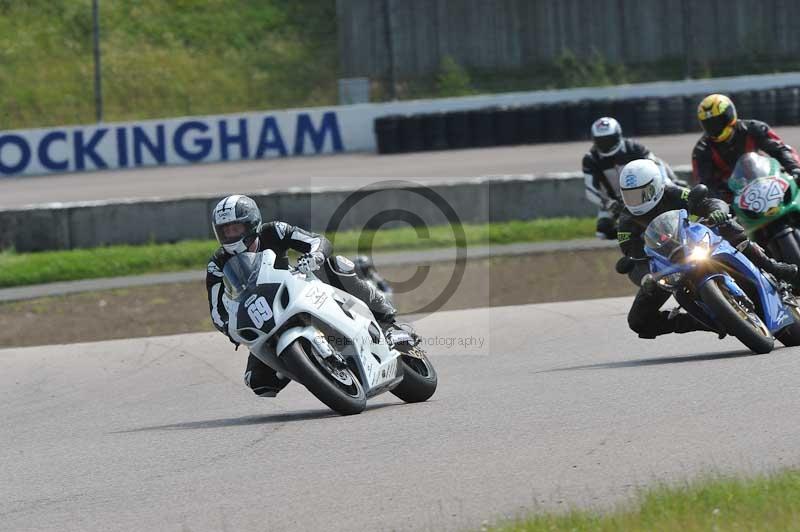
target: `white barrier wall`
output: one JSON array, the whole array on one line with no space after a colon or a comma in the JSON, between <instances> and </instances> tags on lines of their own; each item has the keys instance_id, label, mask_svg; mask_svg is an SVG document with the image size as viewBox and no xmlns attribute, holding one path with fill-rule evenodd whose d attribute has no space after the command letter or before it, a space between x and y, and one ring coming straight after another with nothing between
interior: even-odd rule
<instances>
[{"instance_id":1,"label":"white barrier wall","mask_svg":"<svg viewBox=\"0 0 800 532\"><path fill-rule=\"evenodd\" d=\"M374 118L394 114L408 114L473 109L492 106L513 106L590 99L648 97L748 90L800 85L800 73L783 74L652 83L623 86L524 92L454 98L351 105L346 106L155 120L0 132L0 175L12 176L192 163L250 159L259 159L351 151L375 151Z\"/></svg>"}]
</instances>

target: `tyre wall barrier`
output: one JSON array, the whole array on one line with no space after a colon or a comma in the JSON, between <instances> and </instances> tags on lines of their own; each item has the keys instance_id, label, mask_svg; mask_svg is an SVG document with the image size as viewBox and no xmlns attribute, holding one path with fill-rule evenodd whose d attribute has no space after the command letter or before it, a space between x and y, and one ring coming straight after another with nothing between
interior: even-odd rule
<instances>
[{"instance_id":1,"label":"tyre wall barrier","mask_svg":"<svg viewBox=\"0 0 800 532\"><path fill-rule=\"evenodd\" d=\"M192 239L213 239L208 216L220 198L211 195L182 199L55 204L29 208L0 210L0 249L13 248L21 252L83 248L120 244L166 243ZM449 223L440 208L413 190L425 188L440 196L463 223L480 223L567 216L594 216L597 208L585 198L583 175L576 173L490 177L421 185L388 186L370 194L369 201L357 201L342 219L338 229L363 229L376 215L401 208L416 214L428 225ZM363 191L343 188L322 190L280 191L252 195L261 209L272 217L318 231L325 231L340 208ZM686 178L690 167L675 168L678 177Z\"/></svg>"},{"instance_id":2,"label":"tyre wall barrier","mask_svg":"<svg viewBox=\"0 0 800 532\"><path fill-rule=\"evenodd\" d=\"M430 150L588 140L591 124L601 116L614 116L620 123L626 136L640 136L700 132L696 112L697 105L706 94L690 94L618 99L586 99L570 102L559 102L522 106L487 107L474 110L386 116L375 120L374 130L376 134L378 152L387 154ZM739 117L759 119L774 125L800 125L800 87L787 87L731 92Z\"/></svg>"}]
</instances>

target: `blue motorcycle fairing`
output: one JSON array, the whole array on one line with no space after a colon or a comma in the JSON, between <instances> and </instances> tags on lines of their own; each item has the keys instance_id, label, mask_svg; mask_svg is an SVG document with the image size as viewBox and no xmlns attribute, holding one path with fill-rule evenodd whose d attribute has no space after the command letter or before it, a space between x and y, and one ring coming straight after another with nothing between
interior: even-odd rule
<instances>
[{"instance_id":1,"label":"blue motorcycle fairing","mask_svg":"<svg viewBox=\"0 0 800 532\"><path fill-rule=\"evenodd\" d=\"M775 285L768 280L752 262L728 242L711 229L701 224L690 221L686 210L680 210L679 234L674 235L679 247L686 252L701 244L708 234L710 254L709 259L729 266L753 282L756 288L763 312L761 317L769 330L774 333L795 321L792 313L788 312ZM651 272L662 276L694 269L695 263L674 264L666 257L654 249L645 245L645 253L651 258L650 265ZM718 277L723 279L726 287L736 296L746 295L733 278L725 272L716 271L706 274L696 282L698 289L711 280ZM711 316L706 306L700 301L696 302Z\"/></svg>"}]
</instances>

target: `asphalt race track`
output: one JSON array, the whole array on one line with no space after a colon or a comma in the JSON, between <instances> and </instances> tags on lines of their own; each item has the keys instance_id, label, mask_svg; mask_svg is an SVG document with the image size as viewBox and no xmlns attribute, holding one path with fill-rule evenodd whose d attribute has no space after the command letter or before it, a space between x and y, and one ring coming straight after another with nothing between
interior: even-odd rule
<instances>
[{"instance_id":1,"label":"asphalt race track","mask_svg":"<svg viewBox=\"0 0 800 532\"><path fill-rule=\"evenodd\" d=\"M246 355L215 333L0 351L0 528L7 530L396 530L478 529L482 522L528 509L610 504L630 498L638 487L659 480L678 481L711 472L752 472L800 464L800 349L778 349L769 355L751 356L735 341L700 332L645 342L626 330L628 298L447 312L427 317L418 324L440 375L440 389L429 403L405 406L389 394L376 399L369 410L355 417L335 417L296 383L275 399L257 399L240 381ZM447 343L472 338L473 346Z\"/></svg>"},{"instance_id":2,"label":"asphalt race track","mask_svg":"<svg viewBox=\"0 0 800 532\"><path fill-rule=\"evenodd\" d=\"M171 198L202 194L223 196L228 194L254 192L266 189L285 189L290 187L333 186L362 186L383 179L408 178L415 175L414 181L437 180L491 175L536 174L551 172L579 171L581 159L591 144L587 141L565 143L416 153L386 156L364 153L208 164L65 174L34 177L0 178L0 208L18 208L23 205L59 202L158 197ZM690 164L691 151L699 134L682 135L646 137L641 140L653 151L673 166ZM775 130L791 145L800 147L800 127L779 127Z\"/></svg>"}]
</instances>

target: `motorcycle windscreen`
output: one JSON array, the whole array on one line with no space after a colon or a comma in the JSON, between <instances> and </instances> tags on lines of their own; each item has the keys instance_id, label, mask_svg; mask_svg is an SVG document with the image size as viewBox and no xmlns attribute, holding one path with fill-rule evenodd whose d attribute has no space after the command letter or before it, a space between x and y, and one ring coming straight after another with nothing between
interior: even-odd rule
<instances>
[{"instance_id":1,"label":"motorcycle windscreen","mask_svg":"<svg viewBox=\"0 0 800 532\"><path fill-rule=\"evenodd\" d=\"M261 264L261 253L251 253L247 252L238 254L233 256L228 260L223 269L223 280L226 296L232 300L238 300L241 296L249 287L254 286L257 280Z\"/></svg>"},{"instance_id":2,"label":"motorcycle windscreen","mask_svg":"<svg viewBox=\"0 0 800 532\"><path fill-rule=\"evenodd\" d=\"M652 220L648 226L645 232L644 238L646 246L665 258L671 258L675 252L683 248L684 244L683 220L685 216L681 216L685 211L677 210L664 212Z\"/></svg>"},{"instance_id":3,"label":"motorcycle windscreen","mask_svg":"<svg viewBox=\"0 0 800 532\"><path fill-rule=\"evenodd\" d=\"M780 163L775 159L761 155L755 152L750 152L740 156L728 181L728 185L732 192L738 193L744 189L748 184L757 179L767 177L779 176L781 171Z\"/></svg>"}]
</instances>

